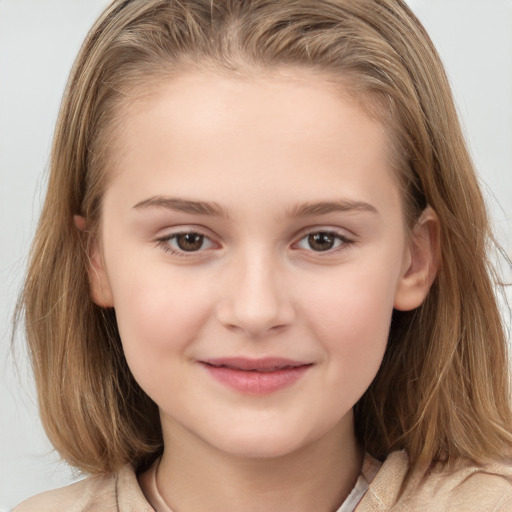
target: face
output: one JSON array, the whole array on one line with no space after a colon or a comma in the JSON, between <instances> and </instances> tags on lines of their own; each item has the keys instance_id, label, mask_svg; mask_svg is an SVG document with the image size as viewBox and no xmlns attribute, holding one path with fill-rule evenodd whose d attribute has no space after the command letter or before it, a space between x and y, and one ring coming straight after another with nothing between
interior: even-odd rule
<instances>
[{"instance_id":1,"label":"face","mask_svg":"<svg viewBox=\"0 0 512 512\"><path fill-rule=\"evenodd\" d=\"M178 436L180 431L224 452L246 456L275 456L287 454L336 432L351 430L352 408L373 380L384 354L393 308L410 309L420 303L426 292L414 286L415 252L404 228L402 203L396 178L390 166L388 133L351 99L313 76L298 72L294 77L233 78L212 74L189 74L160 84L156 91L125 110L124 128L114 143L116 167L104 196L100 241L94 250L91 277L93 296L98 305L114 306L125 354L133 375L160 409L165 436Z\"/></svg>"}]
</instances>

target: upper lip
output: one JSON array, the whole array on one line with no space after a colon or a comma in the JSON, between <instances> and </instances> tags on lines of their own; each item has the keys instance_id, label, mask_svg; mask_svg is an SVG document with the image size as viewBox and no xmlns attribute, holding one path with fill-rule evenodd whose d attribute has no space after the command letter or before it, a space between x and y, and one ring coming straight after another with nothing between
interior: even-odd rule
<instances>
[{"instance_id":1,"label":"upper lip","mask_svg":"<svg viewBox=\"0 0 512 512\"><path fill-rule=\"evenodd\" d=\"M201 360L202 363L217 367L223 367L248 371L273 371L304 366L313 364L312 363L277 357L254 358L234 357L229 357L225 358L217 358Z\"/></svg>"}]
</instances>

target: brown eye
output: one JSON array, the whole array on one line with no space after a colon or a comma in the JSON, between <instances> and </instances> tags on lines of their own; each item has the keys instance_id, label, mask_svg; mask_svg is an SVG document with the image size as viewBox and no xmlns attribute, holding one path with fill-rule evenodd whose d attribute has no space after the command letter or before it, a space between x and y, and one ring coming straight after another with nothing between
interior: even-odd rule
<instances>
[{"instance_id":1,"label":"brown eye","mask_svg":"<svg viewBox=\"0 0 512 512\"><path fill-rule=\"evenodd\" d=\"M180 250L187 252L191 252L200 250L203 246L205 237L203 235L196 233L183 233L174 235L175 243Z\"/></svg>"},{"instance_id":2,"label":"brown eye","mask_svg":"<svg viewBox=\"0 0 512 512\"><path fill-rule=\"evenodd\" d=\"M165 236L157 240L157 246L165 251L170 253L175 256L185 257L194 255L191 253L202 253L209 250L220 248L209 237L198 232L190 231L184 231Z\"/></svg>"},{"instance_id":3,"label":"brown eye","mask_svg":"<svg viewBox=\"0 0 512 512\"><path fill-rule=\"evenodd\" d=\"M297 242L295 247L299 249L321 253L322 252L335 252L353 244L354 241L341 234L334 231L312 231Z\"/></svg>"},{"instance_id":4,"label":"brown eye","mask_svg":"<svg viewBox=\"0 0 512 512\"><path fill-rule=\"evenodd\" d=\"M307 238L309 247L315 251L326 251L332 249L334 246L337 238L334 234L325 232L321 232L310 234Z\"/></svg>"}]
</instances>

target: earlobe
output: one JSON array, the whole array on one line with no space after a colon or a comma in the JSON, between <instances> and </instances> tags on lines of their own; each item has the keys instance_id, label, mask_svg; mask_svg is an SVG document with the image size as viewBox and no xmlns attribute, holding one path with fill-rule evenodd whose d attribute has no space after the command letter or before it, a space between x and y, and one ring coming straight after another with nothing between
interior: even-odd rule
<instances>
[{"instance_id":1,"label":"earlobe","mask_svg":"<svg viewBox=\"0 0 512 512\"><path fill-rule=\"evenodd\" d=\"M83 232L86 230L87 224L85 217L79 215L75 215L74 214L73 219L75 225L78 230Z\"/></svg>"},{"instance_id":2,"label":"earlobe","mask_svg":"<svg viewBox=\"0 0 512 512\"><path fill-rule=\"evenodd\" d=\"M96 305L107 308L115 306L108 277L102 255L97 243L96 241L91 249L91 253L89 257L89 278L92 298Z\"/></svg>"},{"instance_id":3,"label":"earlobe","mask_svg":"<svg viewBox=\"0 0 512 512\"><path fill-rule=\"evenodd\" d=\"M88 274L92 299L96 305L107 308L114 306L113 298L107 272L98 241L96 238L90 245L87 251L88 265ZM87 221L83 216L75 215L73 221L78 230L85 232L87 228Z\"/></svg>"},{"instance_id":4,"label":"earlobe","mask_svg":"<svg viewBox=\"0 0 512 512\"><path fill-rule=\"evenodd\" d=\"M396 290L394 307L399 310L406 311L414 309L420 306L427 296L437 274L440 264L440 226L439 219L436 213L431 207L427 207L419 218L410 235L407 264L401 277Z\"/></svg>"}]
</instances>

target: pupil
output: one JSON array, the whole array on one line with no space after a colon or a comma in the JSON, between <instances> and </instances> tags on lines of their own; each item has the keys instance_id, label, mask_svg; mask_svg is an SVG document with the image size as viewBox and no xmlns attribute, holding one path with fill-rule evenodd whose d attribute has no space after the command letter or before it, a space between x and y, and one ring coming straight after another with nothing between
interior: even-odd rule
<instances>
[{"instance_id":1,"label":"pupil","mask_svg":"<svg viewBox=\"0 0 512 512\"><path fill-rule=\"evenodd\" d=\"M177 244L181 250L186 251L196 251L201 248L203 244L204 236L200 234L196 233L187 233L185 234L180 234L176 236L176 240Z\"/></svg>"},{"instance_id":2,"label":"pupil","mask_svg":"<svg viewBox=\"0 0 512 512\"><path fill-rule=\"evenodd\" d=\"M308 236L308 242L311 248L316 251L325 251L331 249L334 245L334 235L327 233L315 233Z\"/></svg>"}]
</instances>

